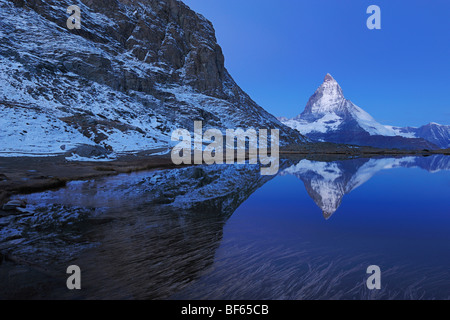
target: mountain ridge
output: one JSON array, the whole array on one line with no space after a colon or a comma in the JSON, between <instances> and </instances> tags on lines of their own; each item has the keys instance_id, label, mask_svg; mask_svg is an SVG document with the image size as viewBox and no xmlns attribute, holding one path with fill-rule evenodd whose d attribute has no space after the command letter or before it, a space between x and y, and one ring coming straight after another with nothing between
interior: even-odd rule
<instances>
[{"instance_id":1,"label":"mountain ridge","mask_svg":"<svg viewBox=\"0 0 450 320\"><path fill-rule=\"evenodd\" d=\"M233 129L241 128L279 129L281 145L300 145L309 141L298 132L285 126L251 99L236 83L225 68L222 50L217 41L212 23L178 0L146 0L132 1L120 0L96 1L84 0L78 3L81 10L81 30L67 30L66 23L68 16L65 9L73 4L69 1L13 0L0 0L0 118L1 156L60 154L76 148L80 145L87 145L114 153L131 152L172 147L171 134L175 129L182 128L192 132L195 120L204 121L204 128Z\"/></svg>"},{"instance_id":2,"label":"mountain ridge","mask_svg":"<svg viewBox=\"0 0 450 320\"><path fill-rule=\"evenodd\" d=\"M328 73L323 82L311 97L302 113L291 119L283 117L277 118L283 123L305 135L313 140L382 148L415 149L431 149L448 148L450 144L450 126L444 126L437 124L432 124L418 128L405 128L383 125L377 122L372 116L349 100L345 98L343 91L338 82Z\"/></svg>"}]
</instances>

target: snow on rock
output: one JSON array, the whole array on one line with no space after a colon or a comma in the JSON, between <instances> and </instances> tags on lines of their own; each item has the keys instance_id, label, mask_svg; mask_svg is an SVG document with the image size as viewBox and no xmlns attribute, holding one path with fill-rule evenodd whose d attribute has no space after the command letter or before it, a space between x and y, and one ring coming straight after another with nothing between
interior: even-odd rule
<instances>
[{"instance_id":1,"label":"snow on rock","mask_svg":"<svg viewBox=\"0 0 450 320\"><path fill-rule=\"evenodd\" d=\"M305 143L307 139L294 130L283 125L254 102L234 81L225 68L222 51L217 42L212 24L202 16L192 11L180 1L158 0L128 2L118 1L80 3L83 16L81 30L68 30L66 26L68 1L0 1L0 110L3 122L0 131L0 156L45 154L53 155L74 149L79 145L95 145L116 153L168 148L172 146L171 133L178 128L191 130L195 120L204 121L205 127L224 128L263 128L280 129L281 145Z\"/></svg>"},{"instance_id":2,"label":"snow on rock","mask_svg":"<svg viewBox=\"0 0 450 320\"><path fill-rule=\"evenodd\" d=\"M333 112L329 112L319 119L313 122L309 122L305 120L301 119L296 120L292 119L293 120L287 120L283 121L286 125L292 128L297 130L301 133L305 135L310 133L315 132L325 133L330 130L337 130L342 123L343 119L337 115Z\"/></svg>"},{"instance_id":3,"label":"snow on rock","mask_svg":"<svg viewBox=\"0 0 450 320\"><path fill-rule=\"evenodd\" d=\"M349 116L356 121L360 127L371 135L376 135L395 136L395 131L378 123L372 116L354 104L350 101L345 99L342 89L336 80L328 73L323 83L309 100L304 112L296 118L283 122L287 125L298 130L303 134L316 133L324 133L333 131L337 131Z\"/></svg>"},{"instance_id":4,"label":"snow on rock","mask_svg":"<svg viewBox=\"0 0 450 320\"><path fill-rule=\"evenodd\" d=\"M341 87L331 75L327 74L324 81L309 100L303 113L293 119L279 118L282 123L298 131L313 140L386 148L413 149L434 149L450 145L450 129L437 125L428 125L432 127L418 129L412 128L401 128L383 125L378 122L368 113L350 101L345 98Z\"/></svg>"},{"instance_id":5,"label":"snow on rock","mask_svg":"<svg viewBox=\"0 0 450 320\"><path fill-rule=\"evenodd\" d=\"M67 150L72 149L81 144L94 145L95 143L90 139L84 136L77 130L50 114L39 112L41 110L17 105L13 106L0 103L0 135L1 139L0 150L0 156L38 156L54 154L62 154Z\"/></svg>"}]
</instances>

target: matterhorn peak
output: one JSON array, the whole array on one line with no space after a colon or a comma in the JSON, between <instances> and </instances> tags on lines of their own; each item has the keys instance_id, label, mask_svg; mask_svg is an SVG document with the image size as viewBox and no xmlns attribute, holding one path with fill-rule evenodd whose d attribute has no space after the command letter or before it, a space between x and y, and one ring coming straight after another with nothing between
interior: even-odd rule
<instances>
[{"instance_id":1,"label":"matterhorn peak","mask_svg":"<svg viewBox=\"0 0 450 320\"><path fill-rule=\"evenodd\" d=\"M324 82L332 81L336 81L335 80L331 75L332 74L327 73L327 74L324 79Z\"/></svg>"},{"instance_id":2,"label":"matterhorn peak","mask_svg":"<svg viewBox=\"0 0 450 320\"><path fill-rule=\"evenodd\" d=\"M317 93L330 97L334 97L338 99L344 99L344 97L342 89L336 80L328 73L327 73L321 86L317 89L316 93Z\"/></svg>"},{"instance_id":3,"label":"matterhorn peak","mask_svg":"<svg viewBox=\"0 0 450 320\"><path fill-rule=\"evenodd\" d=\"M344 106L345 98L342 90L340 86L334 78L328 73L325 77L324 81L321 85L316 91L314 95L310 98L303 114L298 117L309 115L321 115L336 111L337 112L341 110Z\"/></svg>"},{"instance_id":4,"label":"matterhorn peak","mask_svg":"<svg viewBox=\"0 0 450 320\"><path fill-rule=\"evenodd\" d=\"M294 118L286 120L280 118L282 123L298 131L314 141L321 141L350 144L362 146L370 146L379 148L420 149L450 148L450 126L441 125L432 123L419 128L408 127L404 128L383 125L375 120L372 116L349 100L345 98L343 91L339 84L330 73L326 73L324 80L309 100L303 112ZM331 203L324 212L325 217L334 213Z\"/></svg>"}]
</instances>

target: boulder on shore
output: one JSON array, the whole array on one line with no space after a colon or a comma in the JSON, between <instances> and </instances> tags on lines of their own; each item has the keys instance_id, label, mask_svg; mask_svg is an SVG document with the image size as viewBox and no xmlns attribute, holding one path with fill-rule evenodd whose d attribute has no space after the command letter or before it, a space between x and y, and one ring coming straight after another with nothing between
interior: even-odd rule
<instances>
[{"instance_id":1,"label":"boulder on shore","mask_svg":"<svg viewBox=\"0 0 450 320\"><path fill-rule=\"evenodd\" d=\"M25 202L27 201L16 199L18 200L12 200L3 205L2 209L6 211L18 210L18 208L25 208L27 203Z\"/></svg>"}]
</instances>

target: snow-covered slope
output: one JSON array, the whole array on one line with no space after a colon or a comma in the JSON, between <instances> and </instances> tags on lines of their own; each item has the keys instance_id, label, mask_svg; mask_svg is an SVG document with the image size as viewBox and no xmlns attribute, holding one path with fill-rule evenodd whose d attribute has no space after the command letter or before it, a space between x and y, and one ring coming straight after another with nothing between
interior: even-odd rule
<instances>
[{"instance_id":1,"label":"snow-covered slope","mask_svg":"<svg viewBox=\"0 0 450 320\"><path fill-rule=\"evenodd\" d=\"M205 128L257 128L280 129L282 145L302 143L307 140L297 132L285 126L255 103L235 82L224 67L224 58L211 23L178 0L140 0L132 2L121 0L79 2L82 18L81 30L68 30L66 23L68 16L66 9L74 3L70 1L37 0L15 1L0 0L0 156L50 154L65 152L81 144L102 147L105 151L129 152L170 146L171 133L178 128L193 130L193 120L202 120Z\"/></svg>"},{"instance_id":2,"label":"snow-covered slope","mask_svg":"<svg viewBox=\"0 0 450 320\"><path fill-rule=\"evenodd\" d=\"M342 89L335 79L329 74L327 74L322 85L317 90L308 102L303 113L293 119L279 118L283 123L314 140L380 147L407 149L436 148L435 141L428 140L424 135L419 135L408 131L402 132L401 128L386 126L379 123L369 114L344 97Z\"/></svg>"},{"instance_id":3,"label":"snow-covered slope","mask_svg":"<svg viewBox=\"0 0 450 320\"><path fill-rule=\"evenodd\" d=\"M450 126L446 125L442 125L435 123L431 123L429 124L418 128L410 127L406 127L406 128L386 126L388 128L390 128L396 131L397 135L410 138L422 138L433 143L443 149L450 148Z\"/></svg>"}]
</instances>

